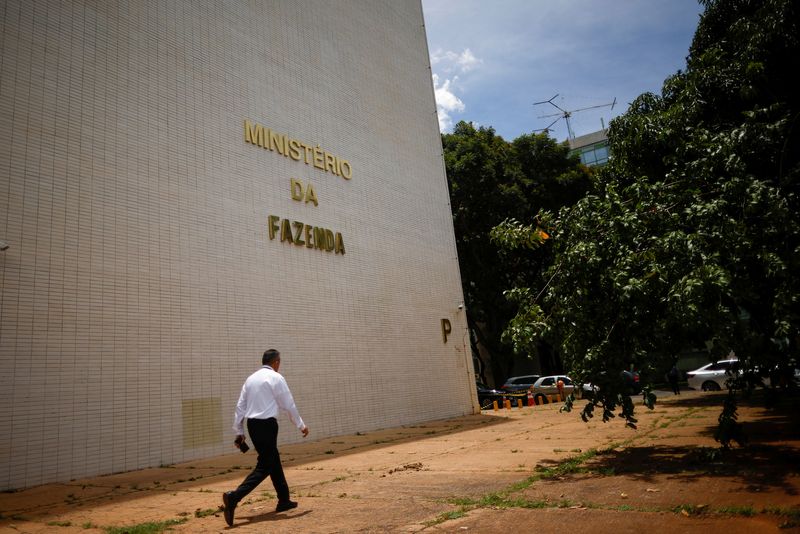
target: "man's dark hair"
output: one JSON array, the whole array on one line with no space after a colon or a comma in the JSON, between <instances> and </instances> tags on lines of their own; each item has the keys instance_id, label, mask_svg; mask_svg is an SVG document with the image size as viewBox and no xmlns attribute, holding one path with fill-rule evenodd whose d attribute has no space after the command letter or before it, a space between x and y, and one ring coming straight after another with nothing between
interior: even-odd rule
<instances>
[{"instance_id":1,"label":"man's dark hair","mask_svg":"<svg viewBox=\"0 0 800 534\"><path fill-rule=\"evenodd\" d=\"M268 349L263 353L262 360L262 365L268 365L280 357L280 353L277 349Z\"/></svg>"}]
</instances>

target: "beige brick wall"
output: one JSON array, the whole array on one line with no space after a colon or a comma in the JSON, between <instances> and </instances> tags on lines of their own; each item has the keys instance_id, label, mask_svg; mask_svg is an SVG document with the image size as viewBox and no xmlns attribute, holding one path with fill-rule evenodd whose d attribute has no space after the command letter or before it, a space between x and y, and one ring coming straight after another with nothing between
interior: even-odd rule
<instances>
[{"instance_id":1,"label":"beige brick wall","mask_svg":"<svg viewBox=\"0 0 800 534\"><path fill-rule=\"evenodd\" d=\"M231 452L233 410L243 379L260 365L260 352L272 346L284 353L281 368L316 439L472 412L474 392L461 290L420 2L416 0L106 2L5 0L0 5L0 239L10 244L0 260L0 490L157 465ZM325 150L352 163L350 181L244 142L245 118ZM270 214L343 233L345 255L270 240L267 223ZM313 185L319 206L291 199L291 178ZM298 441L300 435L282 418L281 442ZM450 319L453 332L445 345L440 319Z\"/></svg>"}]
</instances>

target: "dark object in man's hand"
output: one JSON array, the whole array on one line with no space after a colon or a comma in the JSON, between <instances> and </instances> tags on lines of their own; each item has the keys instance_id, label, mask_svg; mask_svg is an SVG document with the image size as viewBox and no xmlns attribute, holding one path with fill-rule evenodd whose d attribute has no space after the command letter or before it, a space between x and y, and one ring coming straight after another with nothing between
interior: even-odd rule
<instances>
[{"instance_id":1,"label":"dark object in man's hand","mask_svg":"<svg viewBox=\"0 0 800 534\"><path fill-rule=\"evenodd\" d=\"M234 443L239 449L242 453L246 453L249 449L248 445L244 439L237 438Z\"/></svg>"}]
</instances>

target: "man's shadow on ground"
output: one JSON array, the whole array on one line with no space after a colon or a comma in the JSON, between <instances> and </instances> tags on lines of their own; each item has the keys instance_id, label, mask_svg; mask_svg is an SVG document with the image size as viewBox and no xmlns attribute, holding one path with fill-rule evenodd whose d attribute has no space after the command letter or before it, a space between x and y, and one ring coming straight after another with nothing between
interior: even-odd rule
<instances>
[{"instance_id":1,"label":"man's shadow on ground","mask_svg":"<svg viewBox=\"0 0 800 534\"><path fill-rule=\"evenodd\" d=\"M236 528L237 526L252 525L263 522L270 522L295 519L311 513L313 510L306 510L301 512L288 515L284 513L280 513L273 511L246 517L238 517L236 518L242 522L240 524L236 524L232 527L228 527L228 529Z\"/></svg>"}]
</instances>

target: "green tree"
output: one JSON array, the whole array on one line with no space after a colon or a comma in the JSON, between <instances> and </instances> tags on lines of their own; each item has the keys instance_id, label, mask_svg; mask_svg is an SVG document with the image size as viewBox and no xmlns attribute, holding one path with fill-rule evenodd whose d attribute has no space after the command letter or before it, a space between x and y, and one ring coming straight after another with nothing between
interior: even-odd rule
<instances>
[{"instance_id":1,"label":"green tree","mask_svg":"<svg viewBox=\"0 0 800 534\"><path fill-rule=\"evenodd\" d=\"M500 381L507 377L512 365L512 347L502 340L502 334L517 308L502 295L506 288L523 283L540 270L546 254L532 250L506 255L488 238L491 229L505 219L521 219L541 209L554 209L577 200L588 190L591 178L589 171L580 165L577 157L569 157L568 147L555 141L544 134L524 135L508 143L491 128L475 128L471 123L459 122L452 133L442 136L463 286L470 329L475 338L489 353L493 376Z\"/></svg>"},{"instance_id":2,"label":"green tree","mask_svg":"<svg viewBox=\"0 0 800 534\"><path fill-rule=\"evenodd\" d=\"M712 359L735 350L746 373L735 382L721 417L719 440L726 446L736 437L735 390L749 387L756 369L788 368L796 357L800 330L799 286L795 273L800 272L800 221L798 217L798 176L800 172L800 95L790 78L800 65L798 4L791 0L707 0L687 60L687 69L665 80L661 95L645 94L634 101L627 113L612 122L609 137L612 161L600 174L596 189L575 205L542 220L551 226L553 261L540 280L539 299L523 286L510 294L522 304L512 325L528 325L531 338L547 338L557 345L566 364L578 380L602 381L600 392L584 407L583 418L591 417L595 408L602 408L604 420L615 415L618 408L629 424L635 424L633 403L622 394L617 372L630 365L663 373L679 350L711 343ZM512 249L525 241L536 227L505 224L494 230L495 240ZM653 398L646 390L645 401L652 406ZM532 343L523 337L517 343Z\"/></svg>"}]
</instances>

